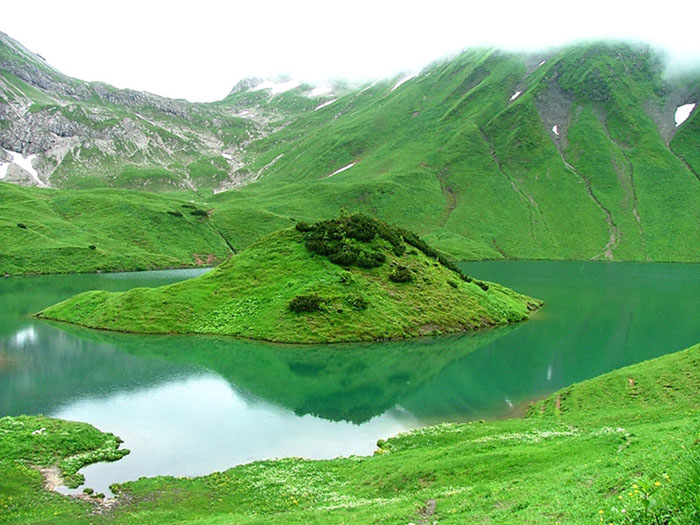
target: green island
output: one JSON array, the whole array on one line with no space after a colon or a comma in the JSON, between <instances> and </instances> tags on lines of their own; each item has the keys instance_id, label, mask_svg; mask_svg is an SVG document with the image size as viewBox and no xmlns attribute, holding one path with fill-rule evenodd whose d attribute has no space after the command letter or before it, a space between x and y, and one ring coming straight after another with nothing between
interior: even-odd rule
<instances>
[{"instance_id":1,"label":"green island","mask_svg":"<svg viewBox=\"0 0 700 525\"><path fill-rule=\"evenodd\" d=\"M114 436L101 433L89 425L33 416L0 418L0 517L17 524L56 521L63 523L233 523L410 523L452 523L491 522L508 524L553 522L570 523L696 523L700 515L700 426L698 419L700 404L700 345L575 384L531 405L525 418L428 427L379 441L373 456L317 461L292 458L257 462L196 478L155 477L112 486L117 499L105 500L98 494L70 498L45 490L49 469L57 470L68 480L76 473L75 463L113 459L123 455Z\"/></svg>"},{"instance_id":2,"label":"green island","mask_svg":"<svg viewBox=\"0 0 700 525\"><path fill-rule=\"evenodd\" d=\"M494 283L486 283L464 275L453 262L412 233L368 216L358 214L312 224L298 223L295 228L270 234L210 272L195 279L158 288L140 288L118 293L98 291L86 292L40 312L38 317L109 330L145 333L223 334L278 342L309 343L391 339L471 330L523 320L542 303Z\"/></svg>"}]
</instances>

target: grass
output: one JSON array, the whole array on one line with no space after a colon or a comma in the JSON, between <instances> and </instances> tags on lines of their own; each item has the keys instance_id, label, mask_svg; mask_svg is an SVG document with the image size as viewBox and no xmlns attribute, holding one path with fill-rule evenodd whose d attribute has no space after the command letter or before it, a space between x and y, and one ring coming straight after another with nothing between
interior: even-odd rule
<instances>
[{"instance_id":1,"label":"grass","mask_svg":"<svg viewBox=\"0 0 700 525\"><path fill-rule=\"evenodd\" d=\"M340 218L330 235L342 235L342 249L380 255L384 262L367 269L345 261L342 265L331 262L333 255L314 254L307 246L311 234L329 235L324 222L313 226L314 232L304 233L292 228L269 235L212 271L195 279L155 289L140 288L121 293L94 291L84 293L42 311L39 317L69 322L93 328L142 333L191 333L233 335L248 338L291 343L331 342L389 339L463 331L524 320L541 303L495 284L485 284L464 276L446 260L408 232L400 232L377 220L364 218L372 227L376 224L393 235L391 243L372 229L370 239L363 242L351 237L350 228L360 216ZM304 296L316 296L314 311L293 311L294 301ZM400 267L410 277L410 282L395 282L390 278Z\"/></svg>"},{"instance_id":2,"label":"grass","mask_svg":"<svg viewBox=\"0 0 700 525\"><path fill-rule=\"evenodd\" d=\"M0 183L0 242L4 247L0 255L0 274L6 275L102 271L139 270L216 264L226 259L231 252L224 239L209 223L187 213L180 217L169 214L169 211L184 211L183 200L160 197L141 192L100 190L72 191L39 190ZM26 228L17 227L18 223L24 224Z\"/></svg>"},{"instance_id":3,"label":"grass","mask_svg":"<svg viewBox=\"0 0 700 525\"><path fill-rule=\"evenodd\" d=\"M663 62L656 53L640 46L592 42L550 51L533 63L533 57L477 48L428 66L419 75L392 91L396 79L336 90L334 103L315 112L320 99L307 97L300 88L270 98L264 91L234 93L220 102L182 105L187 114L169 113L145 98L134 106L114 102L121 92L107 86L107 94L79 101L42 92L8 71L2 74L15 96L26 96L34 113L58 111L71 122L98 132L115 129L109 148L88 143L65 156L52 176L52 184L66 188L122 187L156 191L176 198L195 199L212 212L210 224L236 249L246 248L264 235L298 222L336 217L341 209L366 213L416 232L441 249L460 259L606 259L634 261L697 261L700 238L700 162L697 152L697 111L669 137L658 117L672 118L670 102L697 92L697 73L674 79L663 77ZM116 132L129 119L147 141L129 141ZM20 256L25 246L19 232L6 230L7 240ZM232 180L256 182L234 190L212 194ZM23 211L10 205L0 211L3 220ZM250 110L265 117L258 122L235 115ZM162 255L147 267L169 267L172 262ZM100 199L85 206L85 215L101 208ZM174 237L173 249L185 248L181 236ZM97 258L80 268L100 269ZM228 162L222 152L235 152L236 161ZM328 176L354 161L352 169ZM131 268L143 265L134 253ZM558 137L550 130L555 123L561 130ZM21 264L8 273L21 272Z\"/></svg>"},{"instance_id":4,"label":"grass","mask_svg":"<svg viewBox=\"0 0 700 525\"><path fill-rule=\"evenodd\" d=\"M59 422L45 436L52 436L56 427L65 433L65 444L78 443L72 451L38 448L41 442L27 431L47 424L45 418L24 418L21 432L3 423L1 500L5 519L20 523L34 523L41 519L58 522L187 523L394 523L421 522L468 523L482 521L500 523L696 523L700 514L697 483L700 478L700 423L698 419L700 380L695 372L700 364L700 345L684 351L627 367L567 388L532 405L525 419L432 426L379 441L374 456L315 461L294 458L258 462L196 478L155 477L113 486L122 503L107 510L87 502L71 500L42 490L38 474L27 465L49 463L87 445L83 437L88 425ZM91 440L90 447L96 449L111 438Z\"/></svg>"},{"instance_id":5,"label":"grass","mask_svg":"<svg viewBox=\"0 0 700 525\"><path fill-rule=\"evenodd\" d=\"M87 516L89 509L79 502L44 490L40 468L56 467L68 485L78 487L85 479L77 471L85 465L101 461L115 461L128 454L129 450L119 449L120 440L111 434L103 433L88 424L64 421L41 416L19 416L0 418L0 466L0 522L20 520L26 522L40 523L56 520L57 515L70 515L72 520L79 516Z\"/></svg>"}]
</instances>

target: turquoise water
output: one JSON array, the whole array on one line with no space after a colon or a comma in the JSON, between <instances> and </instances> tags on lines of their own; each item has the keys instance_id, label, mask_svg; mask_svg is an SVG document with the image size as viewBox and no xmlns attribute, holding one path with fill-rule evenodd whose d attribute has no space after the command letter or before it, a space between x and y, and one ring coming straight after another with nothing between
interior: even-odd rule
<instances>
[{"instance_id":1,"label":"turquoise water","mask_svg":"<svg viewBox=\"0 0 700 525\"><path fill-rule=\"evenodd\" d=\"M454 336L387 343L292 347L217 337L145 336L94 331L33 319L31 313L86 289L122 290L138 286L157 286L197 275L201 270L14 278L0 281L0 415L43 414L86 422L121 436L132 453L116 463L92 465L83 470L89 486L101 492L114 482L162 474L196 476L258 459L289 456L319 458L372 453L377 439L437 422L504 417L521 414L528 402L567 385L625 365L681 349L699 342L700 265L554 262L493 262L463 264L465 271L482 279L497 281L544 300L547 304L526 323L474 335Z\"/></svg>"}]
</instances>

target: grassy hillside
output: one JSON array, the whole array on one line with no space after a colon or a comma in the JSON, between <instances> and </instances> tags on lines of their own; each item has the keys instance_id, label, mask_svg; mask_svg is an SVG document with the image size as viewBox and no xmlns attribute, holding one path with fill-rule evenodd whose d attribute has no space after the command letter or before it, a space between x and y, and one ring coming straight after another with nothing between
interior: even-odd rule
<instances>
[{"instance_id":1,"label":"grassy hillside","mask_svg":"<svg viewBox=\"0 0 700 525\"><path fill-rule=\"evenodd\" d=\"M461 258L539 258L697 261L695 246L700 240L700 184L692 166L698 139L695 114L676 132L672 121L676 105L700 99L700 81L697 76L676 82L664 78L661 58L644 47L605 43L576 46L530 58L491 50L475 50L428 67L395 89L395 81L385 81L345 94L326 107L299 116L281 130L255 142L253 169L266 169L257 183L212 199L222 216L222 229L227 230L228 215L243 223L247 215L305 219L334 215L340 207L370 213L417 231L439 247Z\"/></svg>"},{"instance_id":2,"label":"grassy hillside","mask_svg":"<svg viewBox=\"0 0 700 525\"><path fill-rule=\"evenodd\" d=\"M385 339L463 331L523 320L541 303L495 284L477 281L463 275L456 266L413 234L364 215L355 215L309 225L305 224L267 236L213 271L194 279L155 289L139 288L121 293L97 291L86 292L42 311L38 316L95 328L146 333L202 333L231 335L282 342L334 342Z\"/></svg>"},{"instance_id":3,"label":"grassy hillside","mask_svg":"<svg viewBox=\"0 0 700 525\"><path fill-rule=\"evenodd\" d=\"M47 422L45 418L0 419L5 436L0 454L1 484L0 506L9 520L19 523L54 522L187 523L377 523L435 522L448 523L490 522L507 524L538 523L697 523L700 513L697 487L700 482L700 457L698 412L700 384L696 372L700 362L700 345L688 350L631 366L564 389L531 407L528 419L438 425L379 441L375 455L320 461L289 459L259 462L192 479L161 477L126 483L116 487L121 504L107 508L42 491L40 474L27 465L48 465L75 452L61 446L42 454L57 425L72 439L85 434L81 424ZM44 438L31 432L47 426Z\"/></svg>"},{"instance_id":4,"label":"grassy hillside","mask_svg":"<svg viewBox=\"0 0 700 525\"><path fill-rule=\"evenodd\" d=\"M4 247L0 252L0 274L62 273L69 272L139 270L160 268L211 265L224 261L232 253L226 242L212 226L206 215L192 215L195 210L207 211L205 207L184 201L139 192L98 190L84 191L61 191L18 187L10 184L0 183L0 243Z\"/></svg>"},{"instance_id":5,"label":"grassy hillside","mask_svg":"<svg viewBox=\"0 0 700 525\"><path fill-rule=\"evenodd\" d=\"M677 106L700 102L700 74L669 78L661 55L643 46L605 42L583 44L527 55L477 48L428 66L408 80L401 76L360 86L336 85L331 93L314 98L308 84L277 94L257 87L256 81L242 81L222 102L194 104L69 79L34 57L0 45L0 61L7 64L0 86L0 142L8 150L25 148L21 133L30 128L43 149L34 164L46 181L61 188L120 187L193 196L213 210L212 222L234 247L247 247L263 235L292 224L290 219L312 221L334 217L342 209L367 213L417 232L441 249L460 259L542 258L587 260L698 261L700 237L700 150L697 109L683 125L675 127L674 114ZM25 120L2 119L4 103ZM46 82L34 86L39 70ZM65 141L82 137L80 146Z\"/></svg>"}]
</instances>

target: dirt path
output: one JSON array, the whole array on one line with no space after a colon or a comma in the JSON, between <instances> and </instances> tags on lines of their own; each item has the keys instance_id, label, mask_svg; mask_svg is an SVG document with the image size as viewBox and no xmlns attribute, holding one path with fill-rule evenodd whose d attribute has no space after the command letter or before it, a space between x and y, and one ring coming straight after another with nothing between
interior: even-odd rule
<instances>
[{"instance_id":1,"label":"dirt path","mask_svg":"<svg viewBox=\"0 0 700 525\"><path fill-rule=\"evenodd\" d=\"M38 469L42 476L43 480L43 485L45 489L50 491L54 491L60 486L64 486L64 481L61 475L59 467L55 465L48 467L39 467Z\"/></svg>"},{"instance_id":2,"label":"dirt path","mask_svg":"<svg viewBox=\"0 0 700 525\"><path fill-rule=\"evenodd\" d=\"M34 467L39 471L42 476L43 484L43 488L48 491L52 491L59 492L58 487L65 486L65 482L57 465L53 465L48 467ZM99 514L117 505L119 501L116 497L110 498L100 498L84 494L72 494L65 496L88 502L96 505L95 513Z\"/></svg>"}]
</instances>

